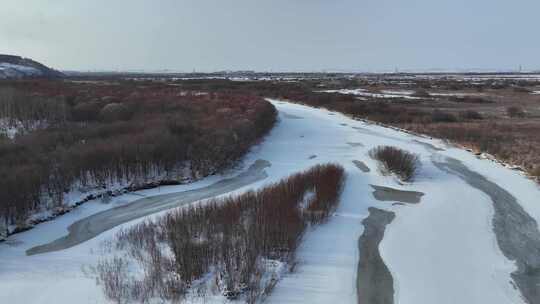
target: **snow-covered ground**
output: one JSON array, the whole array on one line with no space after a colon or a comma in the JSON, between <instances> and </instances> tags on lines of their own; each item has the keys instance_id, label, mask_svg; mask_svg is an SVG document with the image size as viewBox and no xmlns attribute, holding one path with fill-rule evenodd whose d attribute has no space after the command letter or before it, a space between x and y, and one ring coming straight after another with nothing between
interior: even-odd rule
<instances>
[{"instance_id":1,"label":"snow-covered ground","mask_svg":"<svg viewBox=\"0 0 540 304\"><path fill-rule=\"evenodd\" d=\"M329 90L320 91L320 92L331 93L336 93L348 95L353 95L362 97L381 98L399 98L413 100L419 100L423 98L415 96L414 97L415 91L407 90L382 90L378 93L374 93L369 91L365 89L360 88L358 89L351 89ZM463 92L429 92L429 96L440 97L450 97L454 96L456 97L479 96L483 96L483 93Z\"/></svg>"},{"instance_id":2,"label":"snow-covered ground","mask_svg":"<svg viewBox=\"0 0 540 304\"><path fill-rule=\"evenodd\" d=\"M30 67L21 65L14 64L2 62L1 64L0 62L0 79L5 78L15 78L29 76L37 76L42 74L42 72L34 67Z\"/></svg>"},{"instance_id":3,"label":"snow-covered ground","mask_svg":"<svg viewBox=\"0 0 540 304\"><path fill-rule=\"evenodd\" d=\"M432 96L437 96L448 97L446 96L453 97L458 97L477 96L483 96L486 94L481 93L463 92L430 92L429 94Z\"/></svg>"},{"instance_id":4,"label":"snow-covered ground","mask_svg":"<svg viewBox=\"0 0 540 304\"><path fill-rule=\"evenodd\" d=\"M400 95L405 95L407 96L412 95L416 92L415 91L409 90L381 90L382 95L383 94Z\"/></svg>"},{"instance_id":5,"label":"snow-covered ground","mask_svg":"<svg viewBox=\"0 0 540 304\"><path fill-rule=\"evenodd\" d=\"M319 163L334 162L344 165L347 179L341 202L334 216L325 224L318 226L307 233L297 255L299 262L294 273L286 274L267 301L273 303L357 303L356 276L359 253L358 240L363 231L362 221L368 214L369 206L394 211L397 217L388 227L380 246L381 256L394 277L395 302L400 304L439 303L524 303L518 290L512 286L510 274L517 267L501 253L491 223L494 212L493 204L487 195L470 186L457 176L445 172L434 165L433 160L442 160L447 156L461 160L468 168L481 174L508 191L536 221L540 221L540 206L537 201L540 191L537 185L516 171L510 170L488 160L480 160L469 152L446 146L440 142L353 120L337 113L279 101L272 101L280 112L280 121L261 145L253 148L244 161L244 168L261 158L270 162L267 178L235 191L239 193L248 189L262 186ZM108 303L92 277L85 274L91 265L95 265L100 255L100 243L111 238L118 229L137 223L144 219L137 219L107 231L92 239L69 249L30 256L24 255L27 249L53 240L68 233L66 229L73 222L109 208L129 203L145 196L189 190L207 186L224 177L214 176L189 185L165 187L115 197L110 204L90 202L53 221L39 225L35 229L10 237L6 243L0 244L0 303ZM419 175L413 183L402 185L394 177L381 175L367 151L378 145L393 145L419 154L422 165ZM426 193L419 204L400 205L378 201L374 198L370 184ZM353 164L353 160L360 160L370 168L371 172L363 172ZM239 170L227 174L234 176Z\"/></svg>"},{"instance_id":6,"label":"snow-covered ground","mask_svg":"<svg viewBox=\"0 0 540 304\"><path fill-rule=\"evenodd\" d=\"M405 99L418 100L422 98L411 96L415 92L406 90L384 90L379 93L368 92L370 91L361 88L359 89L349 89L329 90L319 91L326 93L336 93L348 95L352 95L364 97L379 98L401 98Z\"/></svg>"},{"instance_id":7,"label":"snow-covered ground","mask_svg":"<svg viewBox=\"0 0 540 304\"><path fill-rule=\"evenodd\" d=\"M13 126L10 125L7 119L3 118L0 118L0 134L4 135L11 139L13 139L19 131L21 127Z\"/></svg>"}]
</instances>

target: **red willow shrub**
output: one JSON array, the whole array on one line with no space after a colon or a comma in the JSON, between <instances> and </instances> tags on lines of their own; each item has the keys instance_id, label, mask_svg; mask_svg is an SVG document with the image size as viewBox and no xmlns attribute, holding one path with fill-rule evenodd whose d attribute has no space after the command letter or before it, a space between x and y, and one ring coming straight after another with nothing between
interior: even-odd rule
<instances>
[{"instance_id":1,"label":"red willow shrub","mask_svg":"<svg viewBox=\"0 0 540 304\"><path fill-rule=\"evenodd\" d=\"M266 296L276 280L264 281L267 261L280 261L290 266L294 265L295 253L307 226L324 222L337 206L345 177L343 168L339 165L327 164L316 166L307 171L293 175L279 182L259 190L209 201L170 213L156 222L146 222L120 232L116 239L116 249L124 250L144 269L145 277L138 280L126 275L121 284L110 284L106 278L119 278L108 273L116 270L114 259L101 262L98 271L106 295L128 294L129 301L142 301L156 297L176 300L190 288L205 288L207 282L214 280L218 282L217 286L226 297L243 296L249 303ZM128 286L122 292L110 290L111 286ZM140 286L146 286L144 292L140 293Z\"/></svg>"},{"instance_id":2,"label":"red willow shrub","mask_svg":"<svg viewBox=\"0 0 540 304\"><path fill-rule=\"evenodd\" d=\"M378 146L370 151L369 153L371 157L379 161L383 166L386 171L396 174L402 181L411 181L417 172L420 164L418 155L392 146Z\"/></svg>"},{"instance_id":3,"label":"red willow shrub","mask_svg":"<svg viewBox=\"0 0 540 304\"><path fill-rule=\"evenodd\" d=\"M146 183L158 179L175 180L188 178L197 179L217 172L233 164L272 127L276 119L276 110L271 104L259 97L250 94L189 92L166 83L144 82L123 82L73 83L66 81L22 81L0 83L0 116L20 132L12 139L0 137L0 220L5 218L8 223L24 222L25 218L35 210L45 206L62 206L64 194L74 187L106 187L110 184Z\"/></svg>"}]
</instances>

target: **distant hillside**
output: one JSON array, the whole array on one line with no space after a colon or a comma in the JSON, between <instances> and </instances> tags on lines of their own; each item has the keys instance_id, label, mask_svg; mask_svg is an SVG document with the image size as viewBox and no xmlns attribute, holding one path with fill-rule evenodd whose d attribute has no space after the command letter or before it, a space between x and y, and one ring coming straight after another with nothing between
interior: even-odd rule
<instances>
[{"instance_id":1,"label":"distant hillside","mask_svg":"<svg viewBox=\"0 0 540 304\"><path fill-rule=\"evenodd\" d=\"M57 78L65 76L61 72L54 70L40 63L30 59L18 56L8 55L4 55L0 54L0 79L9 79L32 78Z\"/></svg>"}]
</instances>

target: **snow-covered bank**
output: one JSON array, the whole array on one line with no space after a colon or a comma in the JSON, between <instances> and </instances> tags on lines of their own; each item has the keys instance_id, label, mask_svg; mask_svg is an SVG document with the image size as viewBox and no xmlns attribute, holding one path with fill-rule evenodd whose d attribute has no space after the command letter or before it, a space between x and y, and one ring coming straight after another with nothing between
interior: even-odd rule
<instances>
[{"instance_id":1,"label":"snow-covered bank","mask_svg":"<svg viewBox=\"0 0 540 304\"><path fill-rule=\"evenodd\" d=\"M259 187L319 163L335 162L345 166L347 178L341 201L335 215L328 222L307 233L297 255L299 262L294 273L285 276L277 285L267 302L274 303L357 303L356 289L357 265L359 257L358 241L363 231L361 221L368 216L368 207L374 207L395 212L396 218L387 228L380 246L381 257L393 276L396 304L444 303L524 303L518 290L513 288L511 274L517 268L499 249L492 226L494 211L491 199L456 176L439 169L432 163L432 159L448 157L459 159L467 168L484 176L510 193L530 216L538 222L540 218L539 191L538 186L518 172L510 170L493 162L479 159L469 152L446 146L441 142L354 120L337 113L279 101L272 101L280 113L280 121L261 145L256 146L243 163L248 165L259 159L268 160L273 165L265 169L269 178L234 191L240 193L250 188ZM105 232L90 240L69 249L27 257L24 252L29 248L50 241L67 234L66 228L74 222L111 207L90 201L71 213L29 231L10 237L7 244L0 244L0 303L107 303L95 281L81 272L81 267L95 264L99 256L99 243L108 239L119 229L137 223L142 219L129 222ZM393 177L381 175L367 151L378 145L393 145L419 154L422 167L414 183L401 186ZM384 186L402 190L421 192L425 194L418 204L396 205L375 200L371 185ZM182 191L204 187L220 179L217 175L190 185L167 187L140 193L149 196L159 193ZM116 206L129 203L141 197L132 194L113 198L111 205ZM364 172L355 165L355 160L363 163L372 170Z\"/></svg>"},{"instance_id":2,"label":"snow-covered bank","mask_svg":"<svg viewBox=\"0 0 540 304\"><path fill-rule=\"evenodd\" d=\"M244 172L235 177L221 180L209 186L187 191L176 193L158 195L147 198L142 198L127 205L121 206L104 211L83 219L74 223L68 227L69 234L52 242L31 248L26 253L30 255L66 249L75 246L96 236L103 232L130 221L165 210L170 209L230 192L255 182L262 180L267 177L263 169L271 165L271 164L263 160L257 160Z\"/></svg>"},{"instance_id":3,"label":"snow-covered bank","mask_svg":"<svg viewBox=\"0 0 540 304\"><path fill-rule=\"evenodd\" d=\"M54 220L58 217L73 211L80 206L90 201L98 200L105 204L109 203L112 197L129 194L133 192L136 196L138 191L158 188L162 186L180 185L194 182L191 178L185 177L172 179L168 176L156 174L155 174L143 181L136 181L108 182L104 185L98 185L96 184L83 186L79 183L75 184L70 191L63 193L62 204L60 205L54 202L54 198L44 195L46 203L33 212L29 217L17 223L10 224L5 228L0 225L0 241L4 241L7 236L30 230L42 223ZM4 220L0 219L1 225L4 225ZM110 204L110 209L116 206Z\"/></svg>"}]
</instances>

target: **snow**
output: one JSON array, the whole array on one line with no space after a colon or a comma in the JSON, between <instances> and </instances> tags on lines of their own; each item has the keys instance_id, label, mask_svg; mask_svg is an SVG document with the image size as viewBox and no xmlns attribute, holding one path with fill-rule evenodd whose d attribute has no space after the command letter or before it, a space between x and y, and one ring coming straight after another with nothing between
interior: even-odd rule
<instances>
[{"instance_id":1,"label":"snow","mask_svg":"<svg viewBox=\"0 0 540 304\"><path fill-rule=\"evenodd\" d=\"M460 160L469 168L487 177L511 193L531 216L540 222L540 206L536 200L540 193L537 185L516 171L508 169L492 161L479 159L470 152L447 146L441 141L416 136L349 118L326 110L272 100L280 112L280 121L268 136L245 157L244 167L259 159L266 159L273 165L266 169L269 178L235 191L239 193L251 188L261 187L296 172L324 162L337 162L346 168L347 180L339 207L329 221L308 231L297 253L299 263L293 273L286 273L267 300L268 303L356 303L356 276L358 257L358 240L363 230L361 222L368 214L369 206L394 211L397 217L387 228L385 236L380 246L381 255L393 275L396 304L443 303L524 303L518 291L512 287L510 274L516 266L500 252L490 223L494 211L488 196L466 184L457 177L439 170L431 162L431 158L449 156ZM106 209L128 203L145 196L195 189L215 182L224 176L213 176L192 184L159 188L115 197L108 205L92 201L53 221L39 225L34 229L11 237L0 246L0 303L107 303L94 279L81 271L95 264L99 258L100 243L111 238L118 229L130 226L143 220L139 219L119 226L75 247L66 250L33 256L25 256L26 249L55 239L66 234L67 226L77 220ZM422 168L415 182L403 185L391 176L385 176L378 171L376 163L368 156L368 150L379 145L393 145L420 154ZM374 200L370 184L426 193L419 204L400 206ZM372 169L370 173L364 173L353 164L352 160L360 160ZM206 303L222 303L223 299L210 297ZM435 151L417 141L446 149ZM230 176L238 172L239 168L226 174ZM350 146L351 141L364 144ZM155 217L166 212L149 216Z\"/></svg>"},{"instance_id":2,"label":"snow","mask_svg":"<svg viewBox=\"0 0 540 304\"><path fill-rule=\"evenodd\" d=\"M75 221L110 208L123 205L146 196L150 196L188 190L207 186L223 177L213 176L201 181L186 185L162 187L128 194L113 198L109 204L103 204L96 200L86 203L53 221L40 224L33 229L22 233L10 236L7 242L0 244L0 299L0 303L107 303L99 286L95 285L95 278L84 273L98 263L100 246L103 241L108 240L123 226L119 226L87 242L75 247L61 251L32 256L26 256L25 251L33 246L49 242L67 233L67 227ZM124 225L124 227L143 221L145 219L138 219ZM28 291L39 291L38 293Z\"/></svg>"},{"instance_id":3,"label":"snow","mask_svg":"<svg viewBox=\"0 0 540 304\"><path fill-rule=\"evenodd\" d=\"M415 91L409 90L381 90L381 93L385 94L400 95L412 95L416 92Z\"/></svg>"},{"instance_id":4,"label":"snow","mask_svg":"<svg viewBox=\"0 0 540 304\"><path fill-rule=\"evenodd\" d=\"M398 212L396 219L388 227L387 233L380 246L381 255L386 262L394 278L397 297L402 303L520 303L519 294L509 283L509 273L515 270L515 266L502 255L491 230L491 220L493 213L489 200L483 193L469 187L463 182L445 175L446 182L441 183L426 181L419 184L419 190L426 193L419 208L404 208ZM461 189L452 196L447 189Z\"/></svg>"},{"instance_id":5,"label":"snow","mask_svg":"<svg viewBox=\"0 0 540 304\"><path fill-rule=\"evenodd\" d=\"M13 78L24 76L30 76L41 75L42 73L41 71L33 67L30 67L21 65L6 63L0 63L0 78L10 78L15 77Z\"/></svg>"},{"instance_id":6,"label":"snow","mask_svg":"<svg viewBox=\"0 0 540 304\"><path fill-rule=\"evenodd\" d=\"M365 97L380 98L401 98L405 99L418 100L422 98L411 96L414 92L402 90L398 91L394 90L384 90L379 93L374 93L370 92L365 89L359 88L361 89L351 89L329 90L320 91L320 92L329 93L336 93L348 95L352 95Z\"/></svg>"},{"instance_id":7,"label":"snow","mask_svg":"<svg viewBox=\"0 0 540 304\"><path fill-rule=\"evenodd\" d=\"M519 80L536 81L540 79L540 75L536 73L528 74L523 73L523 74L519 73L521 74L489 74L485 75L467 76L457 77L466 81L477 80L509 80L507 79L514 80Z\"/></svg>"},{"instance_id":8,"label":"snow","mask_svg":"<svg viewBox=\"0 0 540 304\"><path fill-rule=\"evenodd\" d=\"M432 96L453 97L458 97L477 96L483 96L486 94L480 93L462 92L436 92L430 93L432 92L428 93Z\"/></svg>"},{"instance_id":9,"label":"snow","mask_svg":"<svg viewBox=\"0 0 540 304\"><path fill-rule=\"evenodd\" d=\"M177 179L181 179L185 184L192 180L187 177L187 173L182 172L183 168L177 168L174 174L167 175L162 172L158 172L155 168L150 170L148 176L143 180L139 180L135 183L133 180L113 181L115 182L107 181L105 185L89 182L83 186L80 182L76 182L71 186L71 190L63 194L63 205L57 208L52 198L43 193L43 204L40 209L31 214L24 223L18 223L23 227L33 228L36 224L52 220L56 217L55 213L59 211L70 212L82 203L86 202L90 195L97 197L96 201L106 204L110 203L110 197L129 192L125 189L134 185L142 185L160 181L174 179L170 176L172 175ZM166 191L171 191L176 187L169 187L162 193L158 193L161 188L157 188L158 192L154 191L140 191L133 193L128 193L127 195L135 195L136 198L141 198L148 195L166 194ZM18 227L14 224L10 224L8 228L9 233L13 233ZM2 119L0 119L0 133L2 129ZM14 135L21 131L16 128ZM109 208L115 207L116 205L110 204ZM107 199L103 199L103 195L107 195ZM11 138L10 133L8 132L8 137ZM89 176L87 180L92 180ZM110 191L114 195L109 195ZM10 130L9 126L6 130ZM0 232L2 228L0 225Z\"/></svg>"},{"instance_id":10,"label":"snow","mask_svg":"<svg viewBox=\"0 0 540 304\"><path fill-rule=\"evenodd\" d=\"M10 125L8 120L4 118L0 118L0 134L2 134L6 136L10 139L11 139L15 138L16 134L21 130L22 126L14 126Z\"/></svg>"},{"instance_id":11,"label":"snow","mask_svg":"<svg viewBox=\"0 0 540 304\"><path fill-rule=\"evenodd\" d=\"M364 202L372 200L368 185L364 183L362 176L351 172L360 171L356 168L349 167L348 180L342 196L342 202L335 215L328 223L320 226L306 236L298 252L299 265L294 273L285 276L268 299L266 303L357 303L356 296L356 268L358 257L357 241L362 231L361 220L367 213Z\"/></svg>"}]
</instances>

